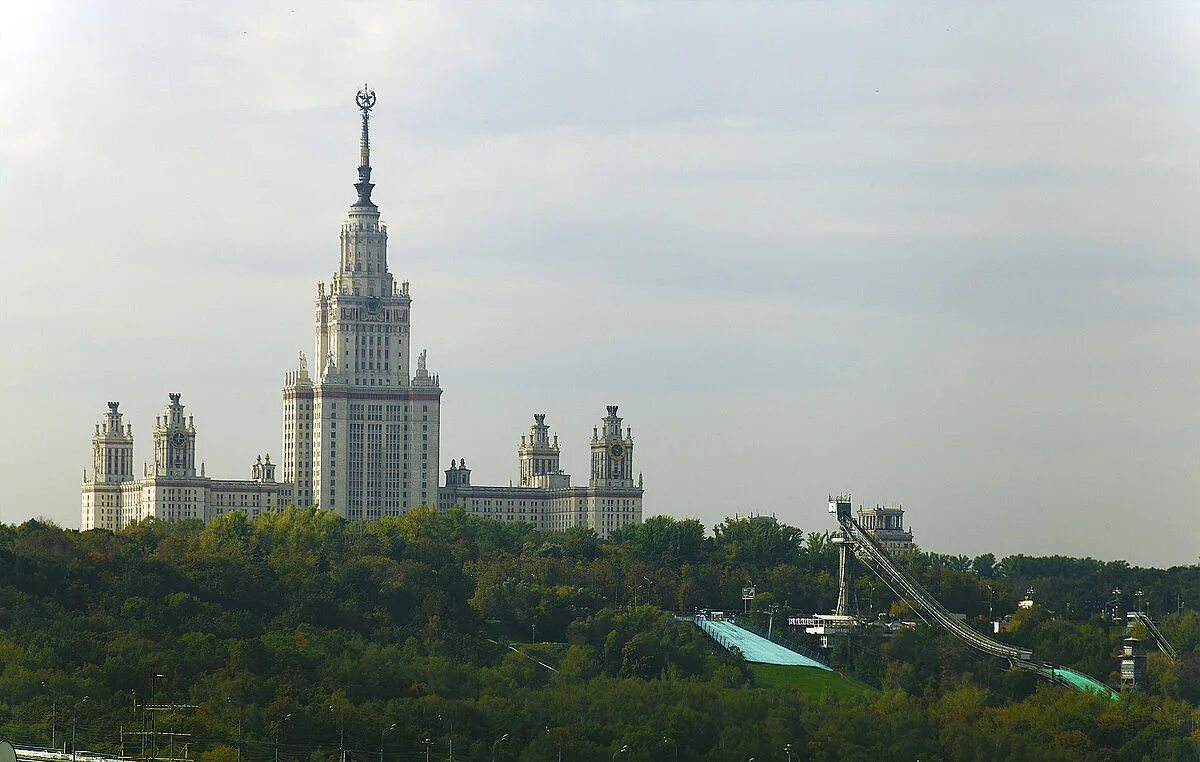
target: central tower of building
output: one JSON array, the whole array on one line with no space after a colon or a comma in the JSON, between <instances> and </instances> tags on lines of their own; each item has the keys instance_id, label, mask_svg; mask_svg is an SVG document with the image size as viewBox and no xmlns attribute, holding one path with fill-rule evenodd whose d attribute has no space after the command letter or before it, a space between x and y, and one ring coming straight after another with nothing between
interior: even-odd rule
<instances>
[{"instance_id":1,"label":"central tower of building","mask_svg":"<svg viewBox=\"0 0 1200 762\"><path fill-rule=\"evenodd\" d=\"M317 284L314 373L302 353L296 370L286 373L284 382L283 481L290 485L290 500L301 506L316 505L351 519L376 519L422 505L437 505L441 390L436 376L429 373L422 350L415 373L410 374L410 296L407 281L399 286L388 268L386 226L380 223L380 213L372 198L369 119L377 97L365 85L356 98L362 121L356 198L341 229L339 267L329 285Z\"/></svg>"}]
</instances>

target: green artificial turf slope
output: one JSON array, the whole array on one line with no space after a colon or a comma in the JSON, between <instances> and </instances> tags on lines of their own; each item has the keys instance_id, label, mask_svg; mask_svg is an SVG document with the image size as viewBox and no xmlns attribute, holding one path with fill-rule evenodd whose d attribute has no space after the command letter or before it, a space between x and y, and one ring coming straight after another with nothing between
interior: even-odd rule
<instances>
[{"instance_id":1,"label":"green artificial turf slope","mask_svg":"<svg viewBox=\"0 0 1200 762\"><path fill-rule=\"evenodd\" d=\"M749 664L757 688L788 688L817 695L828 692L844 696L858 695L873 689L868 685L852 678L844 677L836 673L808 667L765 664Z\"/></svg>"}]
</instances>

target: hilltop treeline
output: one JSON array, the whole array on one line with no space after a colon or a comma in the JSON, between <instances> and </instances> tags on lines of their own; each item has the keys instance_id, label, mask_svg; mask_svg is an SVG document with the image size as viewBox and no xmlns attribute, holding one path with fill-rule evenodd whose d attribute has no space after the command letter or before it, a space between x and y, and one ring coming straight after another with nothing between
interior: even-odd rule
<instances>
[{"instance_id":1,"label":"hilltop treeline","mask_svg":"<svg viewBox=\"0 0 1200 762\"><path fill-rule=\"evenodd\" d=\"M320 511L291 509L253 521L234 513L208 526L148 521L115 533L67 531L41 521L0 527L0 736L35 745L77 736L79 748L182 757L210 762L325 761L335 756L342 738L354 759L393 761L424 758L445 759L451 739L456 760L572 759L783 760L785 744L798 759L1195 759L1195 703L1200 697L1200 617L1190 612L1169 615L1162 626L1182 654L1173 665L1153 655L1151 691L1116 704L1036 682L923 627L882 642L866 638L837 657L869 686L850 695L755 686L755 671L670 614L705 607L740 608L740 588L753 581L759 620L776 611L777 632L786 613L829 610L836 595L835 551L828 535L764 521L727 521L708 536L700 522L657 517L603 542L589 531L548 532L451 513L418 510L377 522L351 523ZM1096 614L1116 587L1143 590L1150 601L1200 601L1196 567L1154 571L1076 559L966 559L914 551L904 562L948 606L972 617L1010 613L1031 584L1047 595L1047 606L1020 610L1007 637L1035 648L1041 656L1110 680L1121 631ZM904 608L877 580L859 579L858 596L873 609L903 616Z\"/></svg>"}]
</instances>

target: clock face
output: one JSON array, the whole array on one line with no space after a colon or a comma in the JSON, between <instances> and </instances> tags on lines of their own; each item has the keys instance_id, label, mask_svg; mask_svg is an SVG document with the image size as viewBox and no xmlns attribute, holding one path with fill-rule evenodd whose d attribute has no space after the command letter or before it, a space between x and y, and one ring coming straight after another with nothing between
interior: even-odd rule
<instances>
[{"instance_id":1,"label":"clock face","mask_svg":"<svg viewBox=\"0 0 1200 762\"><path fill-rule=\"evenodd\" d=\"M609 454L614 459L620 459L624 457L626 451L622 443L612 443L609 447Z\"/></svg>"},{"instance_id":2,"label":"clock face","mask_svg":"<svg viewBox=\"0 0 1200 762\"><path fill-rule=\"evenodd\" d=\"M185 435L181 432L175 432L173 435L171 440L173 445L177 447L182 447L186 443L186 439Z\"/></svg>"}]
</instances>

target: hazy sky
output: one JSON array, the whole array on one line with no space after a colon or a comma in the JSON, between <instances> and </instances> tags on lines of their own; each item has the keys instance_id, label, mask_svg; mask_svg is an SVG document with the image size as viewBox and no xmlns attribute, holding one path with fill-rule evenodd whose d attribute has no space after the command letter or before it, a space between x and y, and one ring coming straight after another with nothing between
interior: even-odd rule
<instances>
[{"instance_id":1,"label":"hazy sky","mask_svg":"<svg viewBox=\"0 0 1200 762\"><path fill-rule=\"evenodd\" d=\"M465 456L479 484L515 479L517 442L535 411L546 411L576 482L586 482L591 429L615 402L636 436L636 469L646 474L645 512L699 517L710 525L731 513L768 512L807 530L830 530L826 493L850 490L856 502L903 502L920 545L934 551L1092 555L1161 565L1197 561L1200 532L1200 12L1195 4L473 3L5 3L0 12L0 335L7 361L0 385L0 521L43 516L78 527L80 473L90 462L90 435L108 400L120 400L137 438L136 459L149 459L153 420L171 391L182 391L210 475L246 478L255 453L280 453L282 375L312 343L314 286L337 268L339 227L354 196L358 122L352 96L365 80L379 95L373 123L376 199L389 226L391 271L413 285L414 348L425 347L444 388L442 461Z\"/></svg>"}]
</instances>

